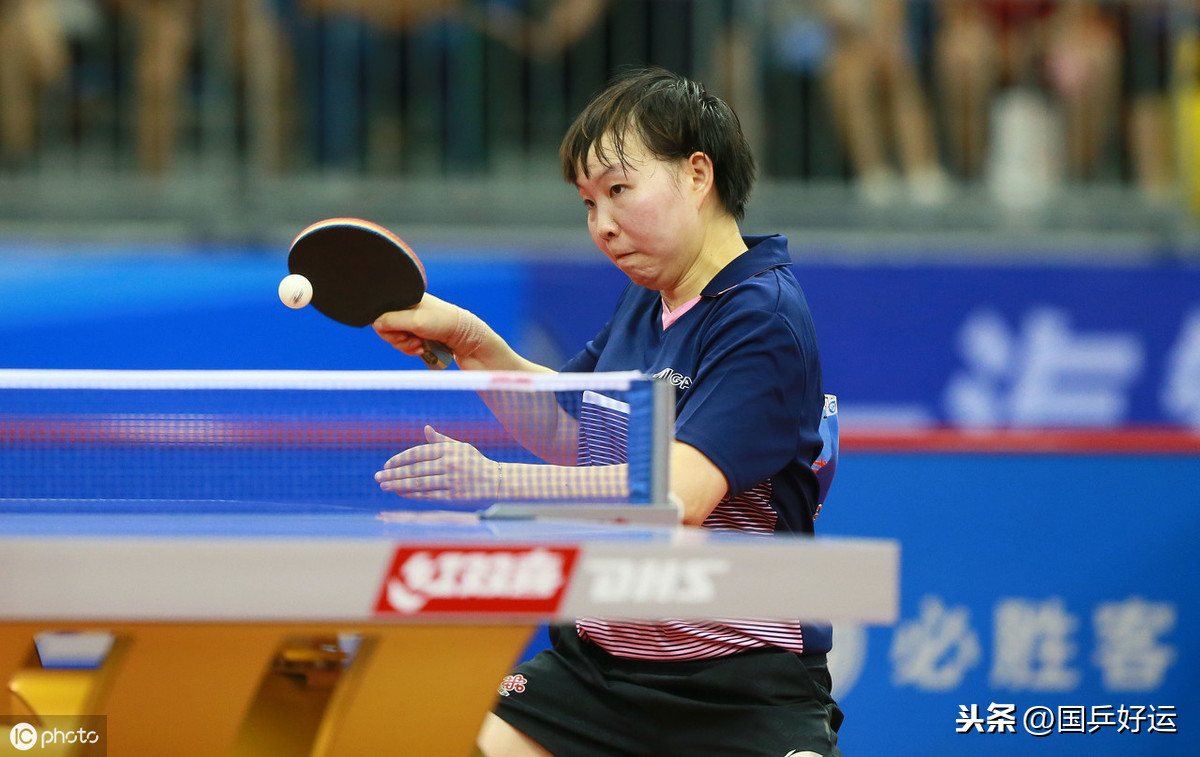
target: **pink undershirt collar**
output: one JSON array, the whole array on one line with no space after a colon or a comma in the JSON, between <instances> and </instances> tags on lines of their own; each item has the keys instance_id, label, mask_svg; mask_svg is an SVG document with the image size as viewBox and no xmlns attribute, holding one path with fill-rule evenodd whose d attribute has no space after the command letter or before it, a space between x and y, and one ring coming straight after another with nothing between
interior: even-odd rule
<instances>
[{"instance_id":1,"label":"pink undershirt collar","mask_svg":"<svg viewBox=\"0 0 1200 757\"><path fill-rule=\"evenodd\" d=\"M681 304L674 310L670 310L666 304L665 299L662 303L662 327L664 331L700 301L701 297L698 296Z\"/></svg>"}]
</instances>

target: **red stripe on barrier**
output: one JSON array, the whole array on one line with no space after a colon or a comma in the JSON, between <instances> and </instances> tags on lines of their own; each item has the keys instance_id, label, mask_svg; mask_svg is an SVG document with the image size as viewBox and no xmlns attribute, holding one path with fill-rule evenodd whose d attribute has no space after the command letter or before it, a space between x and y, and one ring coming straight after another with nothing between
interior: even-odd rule
<instances>
[{"instance_id":1,"label":"red stripe on barrier","mask_svg":"<svg viewBox=\"0 0 1200 757\"><path fill-rule=\"evenodd\" d=\"M846 452L924 452L973 454L978 453L1035 454L1167 454L1200 455L1200 432L1175 428L1144 427L1098 430L1058 429L1027 429L971 430L946 428L924 429L855 429L842 427L840 434L840 449Z\"/></svg>"},{"instance_id":2,"label":"red stripe on barrier","mask_svg":"<svg viewBox=\"0 0 1200 757\"><path fill-rule=\"evenodd\" d=\"M371 422L360 418L328 418L296 420L228 418L208 416L9 416L0 418L0 443L117 445L156 444L198 444L357 447L392 445L406 447L425 442L421 424L390 421ZM1200 431L1162 427L1132 427L1102 430L1060 429L1012 429L978 430L948 428L912 429L870 429L843 426L840 431L840 447L845 452L1067 454L1171 454L1200 455ZM449 437L474 444L512 444L512 439L501 427L462 421L448 421L434 426Z\"/></svg>"}]
</instances>

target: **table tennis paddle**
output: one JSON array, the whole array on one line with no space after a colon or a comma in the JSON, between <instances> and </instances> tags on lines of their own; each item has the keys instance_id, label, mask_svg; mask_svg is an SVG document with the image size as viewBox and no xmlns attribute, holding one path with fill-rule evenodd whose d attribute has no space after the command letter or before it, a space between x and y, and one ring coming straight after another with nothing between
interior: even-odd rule
<instances>
[{"instance_id":1,"label":"table tennis paddle","mask_svg":"<svg viewBox=\"0 0 1200 757\"><path fill-rule=\"evenodd\" d=\"M288 258L289 272L305 276L312 285L312 305L324 315L336 321L355 327L369 326L383 313L410 308L419 303L427 288L426 274L420 259L402 239L379 225L356 218L332 218L315 223L302 231L291 245ZM453 353L446 345L427 339L422 357L430 368L445 369L453 360Z\"/></svg>"}]
</instances>

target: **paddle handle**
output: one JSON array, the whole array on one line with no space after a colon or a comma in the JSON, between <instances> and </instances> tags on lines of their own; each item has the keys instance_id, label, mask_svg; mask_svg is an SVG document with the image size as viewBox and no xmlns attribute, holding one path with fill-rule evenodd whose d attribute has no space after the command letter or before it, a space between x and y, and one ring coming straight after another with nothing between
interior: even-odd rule
<instances>
[{"instance_id":1,"label":"paddle handle","mask_svg":"<svg viewBox=\"0 0 1200 757\"><path fill-rule=\"evenodd\" d=\"M429 369L442 370L447 368L454 362L454 353L449 347L442 343L431 340L425 340L424 345L424 351L421 356Z\"/></svg>"}]
</instances>

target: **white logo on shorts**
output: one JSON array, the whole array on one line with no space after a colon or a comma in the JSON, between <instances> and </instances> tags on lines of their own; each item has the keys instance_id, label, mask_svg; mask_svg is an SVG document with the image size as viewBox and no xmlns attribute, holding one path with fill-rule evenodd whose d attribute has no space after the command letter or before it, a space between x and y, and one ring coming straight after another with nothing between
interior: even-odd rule
<instances>
[{"instance_id":1,"label":"white logo on shorts","mask_svg":"<svg viewBox=\"0 0 1200 757\"><path fill-rule=\"evenodd\" d=\"M524 693L528 680L521 674L505 676L498 689L498 694L505 697L510 696L510 693Z\"/></svg>"}]
</instances>

